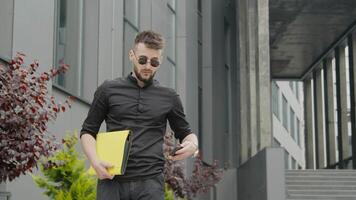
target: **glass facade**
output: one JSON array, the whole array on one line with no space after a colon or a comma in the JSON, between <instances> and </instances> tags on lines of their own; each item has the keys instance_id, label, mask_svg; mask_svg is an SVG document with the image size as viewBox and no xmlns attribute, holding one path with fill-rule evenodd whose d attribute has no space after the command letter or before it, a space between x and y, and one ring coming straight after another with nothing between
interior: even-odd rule
<instances>
[{"instance_id":1,"label":"glass facade","mask_svg":"<svg viewBox=\"0 0 356 200\"><path fill-rule=\"evenodd\" d=\"M291 169L296 169L300 163L304 162L295 158L300 158L299 154L304 152L301 145L301 130L302 126L301 122L303 117L302 113L299 109L303 109L302 103L297 99L297 95L299 91L299 83L295 81L271 81L271 90L272 94L271 98L272 102L272 112L275 117L273 122L274 140L273 144L275 147L278 141L278 144L286 149L286 153L285 158L290 160L286 161L286 165ZM294 144L298 146L298 148L293 148Z\"/></svg>"},{"instance_id":2,"label":"glass facade","mask_svg":"<svg viewBox=\"0 0 356 200\"><path fill-rule=\"evenodd\" d=\"M55 55L55 66L58 66L63 63L68 64L70 68L65 74L61 74L55 79L54 84L62 88L72 94L81 97L82 95L82 88L83 70L85 70L82 65L82 53L83 47L82 43L83 37L83 15L83 1L81 0L76 1L62 0L57 0L57 16L55 32L56 32Z\"/></svg>"},{"instance_id":3,"label":"glass facade","mask_svg":"<svg viewBox=\"0 0 356 200\"><path fill-rule=\"evenodd\" d=\"M54 66L56 67L63 63L68 64L70 69L67 72L56 77L53 83L56 87L61 89L82 100L88 102L92 99L98 83L98 34L96 25L99 23L96 19L99 11L94 8L98 6L95 2L88 3L81 0L76 1L62 0L56 0L55 20L54 55Z\"/></svg>"}]
</instances>

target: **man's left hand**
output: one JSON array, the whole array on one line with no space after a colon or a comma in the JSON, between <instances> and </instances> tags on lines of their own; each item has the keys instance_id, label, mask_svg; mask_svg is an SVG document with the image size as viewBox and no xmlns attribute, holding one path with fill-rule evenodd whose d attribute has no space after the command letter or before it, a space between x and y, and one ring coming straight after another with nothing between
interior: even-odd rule
<instances>
[{"instance_id":1,"label":"man's left hand","mask_svg":"<svg viewBox=\"0 0 356 200\"><path fill-rule=\"evenodd\" d=\"M177 151L176 152L174 156L173 156L168 157L174 161L182 160L187 158L191 156L196 154L198 150L198 145L193 143L192 141L187 140L180 144L180 146L183 147L183 148Z\"/></svg>"}]
</instances>

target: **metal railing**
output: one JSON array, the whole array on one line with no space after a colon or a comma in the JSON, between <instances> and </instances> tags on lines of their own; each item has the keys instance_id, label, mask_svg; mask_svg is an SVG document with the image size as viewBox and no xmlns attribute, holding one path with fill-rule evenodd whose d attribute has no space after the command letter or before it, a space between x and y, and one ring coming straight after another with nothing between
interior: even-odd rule
<instances>
[{"instance_id":1,"label":"metal railing","mask_svg":"<svg viewBox=\"0 0 356 200\"><path fill-rule=\"evenodd\" d=\"M353 157L354 156L351 156L334 164L328 166L324 169L353 169L352 165Z\"/></svg>"}]
</instances>

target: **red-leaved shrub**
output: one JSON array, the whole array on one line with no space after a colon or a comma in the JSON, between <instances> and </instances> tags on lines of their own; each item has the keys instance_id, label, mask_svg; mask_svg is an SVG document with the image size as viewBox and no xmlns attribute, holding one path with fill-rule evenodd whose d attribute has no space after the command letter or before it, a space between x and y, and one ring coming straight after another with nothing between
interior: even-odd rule
<instances>
[{"instance_id":1,"label":"red-leaved shrub","mask_svg":"<svg viewBox=\"0 0 356 200\"><path fill-rule=\"evenodd\" d=\"M179 161L174 161L167 159L166 160L164 171L165 181L172 190L177 197L184 198L190 200L200 194L206 193L212 187L220 181L223 175L223 170L218 168L216 160L213 165L209 165L203 162L201 154L199 154L195 159L193 173L189 178L185 175L183 163ZM164 141L164 153L167 158L169 154L174 148L175 141L172 133L166 133Z\"/></svg>"},{"instance_id":2,"label":"red-leaved shrub","mask_svg":"<svg viewBox=\"0 0 356 200\"><path fill-rule=\"evenodd\" d=\"M11 182L15 178L31 170L37 163L41 156L48 156L57 149L54 136L47 133L47 123L51 120L55 120L58 112L64 112L70 105L73 99L72 97L68 97L64 103L57 103L53 96L49 95L47 85L50 80L57 75L68 70L68 66L64 64L57 68L40 74L36 73L39 64L36 60L28 66L24 66L24 54L19 54L6 65L0 65L0 159L0 182L5 182L8 178Z\"/></svg>"}]
</instances>

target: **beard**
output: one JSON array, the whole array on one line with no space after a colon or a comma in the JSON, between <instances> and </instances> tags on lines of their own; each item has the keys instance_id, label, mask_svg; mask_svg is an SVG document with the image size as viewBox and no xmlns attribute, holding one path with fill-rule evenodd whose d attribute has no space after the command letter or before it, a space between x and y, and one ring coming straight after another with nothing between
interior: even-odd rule
<instances>
[{"instance_id":1,"label":"beard","mask_svg":"<svg viewBox=\"0 0 356 200\"><path fill-rule=\"evenodd\" d=\"M144 78L140 73L137 67L135 65L134 67L134 72L137 78L138 79L144 83L146 84L151 82L153 79L155 75L155 71L153 74L151 70L151 74L148 78Z\"/></svg>"}]
</instances>

